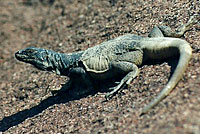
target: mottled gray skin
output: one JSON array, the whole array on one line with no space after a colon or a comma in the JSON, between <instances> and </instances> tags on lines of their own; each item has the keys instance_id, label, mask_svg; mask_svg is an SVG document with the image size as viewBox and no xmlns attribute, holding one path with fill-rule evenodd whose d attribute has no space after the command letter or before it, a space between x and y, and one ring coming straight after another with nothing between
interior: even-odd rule
<instances>
[{"instance_id":1,"label":"mottled gray skin","mask_svg":"<svg viewBox=\"0 0 200 134\"><path fill-rule=\"evenodd\" d=\"M138 75L139 71L138 67L144 63L148 60L157 59L163 59L174 56L180 55L179 61L175 70L172 76L167 84L158 96L148 105L143 109L142 114L146 113L150 109L162 100L175 86L180 79L184 72L187 66L189 61L192 54L192 50L189 44L184 40L171 37L179 37L183 35L192 25L196 23L195 17L191 17L187 23L178 28L176 32L172 32L170 28L166 26L160 26L156 27L150 32L149 37L143 37L131 34L129 34L104 42L99 45L90 48L84 51L76 52L68 54L60 53L45 49L32 47L16 52L15 57L20 61L32 64L40 70L51 71L55 72L60 75L64 75L70 78L69 82L60 90L68 90L71 86L74 79L79 79L84 82L87 86L92 87L91 79L104 80L110 78L120 75L126 75L119 83L116 87L110 88L110 92L106 94L106 98L110 98L112 96L121 89L123 85L128 84Z\"/></svg>"}]
</instances>

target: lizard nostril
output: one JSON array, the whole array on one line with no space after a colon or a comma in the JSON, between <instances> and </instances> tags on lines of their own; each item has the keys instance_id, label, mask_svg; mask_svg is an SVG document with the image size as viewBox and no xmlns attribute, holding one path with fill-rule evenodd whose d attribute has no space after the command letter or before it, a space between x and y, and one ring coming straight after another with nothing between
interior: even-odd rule
<instances>
[{"instance_id":1,"label":"lizard nostril","mask_svg":"<svg viewBox=\"0 0 200 134\"><path fill-rule=\"evenodd\" d=\"M15 55L21 54L22 52L20 50L16 52Z\"/></svg>"},{"instance_id":2,"label":"lizard nostril","mask_svg":"<svg viewBox=\"0 0 200 134\"><path fill-rule=\"evenodd\" d=\"M15 54L15 56L19 56L17 55L21 53L19 52L18 50Z\"/></svg>"},{"instance_id":3,"label":"lizard nostril","mask_svg":"<svg viewBox=\"0 0 200 134\"><path fill-rule=\"evenodd\" d=\"M19 52L18 50L15 54L15 56L17 59L20 58L23 52L19 50Z\"/></svg>"}]
</instances>

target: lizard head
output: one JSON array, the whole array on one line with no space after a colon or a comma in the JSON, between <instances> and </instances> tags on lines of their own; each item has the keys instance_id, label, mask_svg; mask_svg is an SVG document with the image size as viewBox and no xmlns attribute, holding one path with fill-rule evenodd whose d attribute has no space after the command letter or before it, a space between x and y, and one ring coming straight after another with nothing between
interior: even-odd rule
<instances>
[{"instance_id":1,"label":"lizard head","mask_svg":"<svg viewBox=\"0 0 200 134\"><path fill-rule=\"evenodd\" d=\"M33 65L37 68L41 70L51 71L53 70L53 66L51 62L50 63L51 56L49 50L44 49L40 48L30 47L29 48L23 49L16 52L15 55L16 59L23 62L32 64Z\"/></svg>"}]
</instances>

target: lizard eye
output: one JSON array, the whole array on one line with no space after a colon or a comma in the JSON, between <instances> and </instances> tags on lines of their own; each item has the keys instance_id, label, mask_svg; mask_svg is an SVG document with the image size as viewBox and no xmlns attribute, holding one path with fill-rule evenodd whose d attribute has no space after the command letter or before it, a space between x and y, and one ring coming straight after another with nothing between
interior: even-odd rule
<instances>
[{"instance_id":1,"label":"lizard eye","mask_svg":"<svg viewBox=\"0 0 200 134\"><path fill-rule=\"evenodd\" d=\"M27 49L26 52L28 53L32 53L36 51L32 49L31 49Z\"/></svg>"}]
</instances>

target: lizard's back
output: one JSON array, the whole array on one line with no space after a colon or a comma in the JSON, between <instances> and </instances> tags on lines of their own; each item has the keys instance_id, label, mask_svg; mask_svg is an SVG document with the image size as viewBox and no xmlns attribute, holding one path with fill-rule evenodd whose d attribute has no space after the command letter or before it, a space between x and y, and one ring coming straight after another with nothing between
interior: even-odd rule
<instances>
[{"instance_id":1,"label":"lizard's back","mask_svg":"<svg viewBox=\"0 0 200 134\"><path fill-rule=\"evenodd\" d=\"M86 50L85 51L82 56L81 59L87 70L88 71L98 73L102 73L108 70L109 70L109 64L110 62L115 60L121 55L128 52L132 49L134 50L137 45L140 41L142 39L144 39L144 37L139 36L132 34L126 34L128 35L121 36L117 38L104 42L99 45L92 47Z\"/></svg>"}]
</instances>

